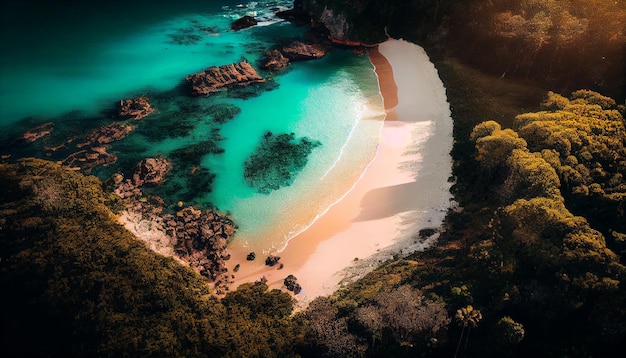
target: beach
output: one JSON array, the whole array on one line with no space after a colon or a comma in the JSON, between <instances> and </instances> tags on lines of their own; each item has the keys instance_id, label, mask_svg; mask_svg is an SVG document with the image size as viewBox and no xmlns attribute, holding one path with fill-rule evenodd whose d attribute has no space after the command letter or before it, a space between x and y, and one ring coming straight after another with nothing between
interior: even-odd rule
<instances>
[{"instance_id":1,"label":"beach","mask_svg":"<svg viewBox=\"0 0 626 358\"><path fill-rule=\"evenodd\" d=\"M390 39L369 52L370 60L375 67L385 107L386 117L376 155L361 177L345 195L302 232L291 239L285 249L279 253L281 266L264 266L266 254L258 253L256 261L246 261L247 248L235 242L230 249L232 257L229 261L230 273L238 263L240 267L235 276L235 285L259 280L265 277L270 288L282 288L284 278L291 274L295 276L303 291L296 296L300 304L306 304L316 297L330 294L342 286L360 277L396 254L404 254L425 248L436 240L436 235L420 240L419 231L423 229L439 229L452 200L450 190L452 134L452 122L444 88L435 68L422 48L406 41Z\"/></svg>"}]
</instances>

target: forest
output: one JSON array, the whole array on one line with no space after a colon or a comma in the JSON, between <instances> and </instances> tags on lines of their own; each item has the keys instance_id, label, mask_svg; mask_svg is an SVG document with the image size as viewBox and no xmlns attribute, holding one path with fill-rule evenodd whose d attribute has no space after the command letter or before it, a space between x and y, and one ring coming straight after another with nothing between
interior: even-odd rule
<instances>
[{"instance_id":1,"label":"forest","mask_svg":"<svg viewBox=\"0 0 626 358\"><path fill-rule=\"evenodd\" d=\"M593 357L616 356L626 348L626 242L626 106L625 98L626 1L500 1L454 0L427 1L321 0L312 2L346 12L355 35L377 40L385 32L414 41L426 47L446 86L454 120L453 194L460 207L449 211L438 244L431 249L386 262L365 277L327 297L316 298L305 310L296 311L292 296L259 282L246 284L218 300L207 280L178 262L152 252L116 222L114 211L121 204L96 177L81 174L52 162L36 159L0 164L0 266L1 316L0 350L3 356L121 356L316 357L421 357L550 356Z\"/></svg>"}]
</instances>

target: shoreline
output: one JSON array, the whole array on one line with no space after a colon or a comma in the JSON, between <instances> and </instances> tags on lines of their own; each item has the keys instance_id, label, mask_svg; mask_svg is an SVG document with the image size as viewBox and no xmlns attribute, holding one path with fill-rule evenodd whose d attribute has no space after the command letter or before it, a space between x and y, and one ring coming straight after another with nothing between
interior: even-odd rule
<instances>
[{"instance_id":1,"label":"shoreline","mask_svg":"<svg viewBox=\"0 0 626 358\"><path fill-rule=\"evenodd\" d=\"M377 45L377 47L367 49L367 54L371 63L374 67L375 72L378 79L379 88L383 99L384 108L387 114L385 121L397 120L397 114L395 110L399 103L398 96L398 88L394 79L393 69L387 58L381 54Z\"/></svg>"},{"instance_id":2,"label":"shoreline","mask_svg":"<svg viewBox=\"0 0 626 358\"><path fill-rule=\"evenodd\" d=\"M296 298L301 306L320 296L331 294L344 284L360 277L394 255L419 250L431 244L435 238L423 240L418 238L420 229L440 227L451 201L449 177L451 173L452 122L444 88L433 65L421 47L401 40L389 40L368 51L369 58L375 69L387 116L384 123L376 156L352 188L304 231L290 239L285 249L278 254L282 269L266 266L264 253L257 252L256 261L246 261L246 247L233 247L230 251L232 256L228 263L229 272L235 275L234 286L247 282L253 282L265 277L270 288L282 289L284 278L293 273L304 290ZM237 273L233 272L236 264L241 265Z\"/></svg>"}]
</instances>

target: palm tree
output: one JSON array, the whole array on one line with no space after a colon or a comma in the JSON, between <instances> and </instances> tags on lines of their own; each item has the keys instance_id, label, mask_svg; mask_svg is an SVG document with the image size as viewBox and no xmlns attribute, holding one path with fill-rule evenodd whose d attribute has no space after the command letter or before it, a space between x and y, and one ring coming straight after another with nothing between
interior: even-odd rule
<instances>
[{"instance_id":1,"label":"palm tree","mask_svg":"<svg viewBox=\"0 0 626 358\"><path fill-rule=\"evenodd\" d=\"M458 344L455 353L455 358L456 358L458 353L465 329L467 328L466 342L464 347L464 351L466 349L469 338L470 331L472 327L476 328L478 323L482 318L481 310L476 310L470 305L469 305L456 311L455 317L459 325L462 326L462 330Z\"/></svg>"}]
</instances>

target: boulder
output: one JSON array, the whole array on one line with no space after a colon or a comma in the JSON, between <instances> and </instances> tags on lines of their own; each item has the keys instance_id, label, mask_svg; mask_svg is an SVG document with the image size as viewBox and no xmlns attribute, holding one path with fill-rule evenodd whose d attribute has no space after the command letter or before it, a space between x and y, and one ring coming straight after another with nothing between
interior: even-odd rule
<instances>
[{"instance_id":1,"label":"boulder","mask_svg":"<svg viewBox=\"0 0 626 358\"><path fill-rule=\"evenodd\" d=\"M231 29L237 31L257 25L257 21L254 17L246 15L234 21L231 25Z\"/></svg>"},{"instance_id":2,"label":"boulder","mask_svg":"<svg viewBox=\"0 0 626 358\"><path fill-rule=\"evenodd\" d=\"M287 67L290 63L289 59L284 56L279 50L273 49L265 53L266 58L266 62L262 67L268 70L275 71Z\"/></svg>"},{"instance_id":3,"label":"boulder","mask_svg":"<svg viewBox=\"0 0 626 358\"><path fill-rule=\"evenodd\" d=\"M266 258L265 263L266 265L271 267L276 265L280 259L280 257L272 255Z\"/></svg>"},{"instance_id":4,"label":"boulder","mask_svg":"<svg viewBox=\"0 0 626 358\"><path fill-rule=\"evenodd\" d=\"M120 104L118 114L120 118L125 119L133 118L135 120L139 120L145 117L154 112L154 110L148 100L147 96L142 96L137 98L132 99L120 100Z\"/></svg>"},{"instance_id":5,"label":"boulder","mask_svg":"<svg viewBox=\"0 0 626 358\"><path fill-rule=\"evenodd\" d=\"M140 187L147 184L150 185L155 185L160 183L171 167L168 161L162 157L158 157L156 158L147 158L138 163L135 171L133 175L133 180L136 186Z\"/></svg>"},{"instance_id":6,"label":"boulder","mask_svg":"<svg viewBox=\"0 0 626 358\"><path fill-rule=\"evenodd\" d=\"M265 81L248 62L243 62L216 67L217 66L210 67L201 72L187 76L186 80L190 87L193 95L209 95L219 91L226 87L233 86L237 86L244 87L254 83L260 83Z\"/></svg>"},{"instance_id":7,"label":"boulder","mask_svg":"<svg viewBox=\"0 0 626 358\"><path fill-rule=\"evenodd\" d=\"M302 289L301 285L297 282L297 278L293 275L288 275L284 280L284 284L287 289L287 290L291 291L295 294L299 294L300 293Z\"/></svg>"}]
</instances>

